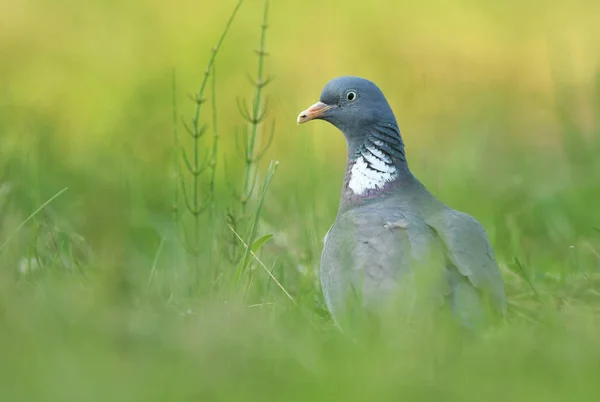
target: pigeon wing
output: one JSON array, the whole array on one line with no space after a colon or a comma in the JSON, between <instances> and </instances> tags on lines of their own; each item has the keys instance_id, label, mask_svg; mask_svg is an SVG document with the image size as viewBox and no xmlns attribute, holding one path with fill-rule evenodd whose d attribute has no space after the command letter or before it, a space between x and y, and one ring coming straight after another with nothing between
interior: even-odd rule
<instances>
[{"instance_id":1,"label":"pigeon wing","mask_svg":"<svg viewBox=\"0 0 600 402\"><path fill-rule=\"evenodd\" d=\"M472 285L486 294L493 306L503 313L506 309L506 301L503 282L499 268L495 259L493 250L485 230L477 220L468 214L448 208L445 208L426 219L428 225L433 228L445 246L448 259L464 277L467 277Z\"/></svg>"}]
</instances>

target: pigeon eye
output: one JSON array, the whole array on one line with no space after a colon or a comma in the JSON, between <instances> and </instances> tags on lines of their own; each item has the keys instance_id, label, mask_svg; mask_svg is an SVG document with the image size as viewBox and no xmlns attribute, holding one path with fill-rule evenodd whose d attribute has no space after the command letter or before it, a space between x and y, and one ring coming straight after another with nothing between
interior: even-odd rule
<instances>
[{"instance_id":1,"label":"pigeon eye","mask_svg":"<svg viewBox=\"0 0 600 402\"><path fill-rule=\"evenodd\" d=\"M345 93L347 94L345 96L348 101L352 101L356 100L357 96L357 95L356 91L352 90L349 91Z\"/></svg>"}]
</instances>

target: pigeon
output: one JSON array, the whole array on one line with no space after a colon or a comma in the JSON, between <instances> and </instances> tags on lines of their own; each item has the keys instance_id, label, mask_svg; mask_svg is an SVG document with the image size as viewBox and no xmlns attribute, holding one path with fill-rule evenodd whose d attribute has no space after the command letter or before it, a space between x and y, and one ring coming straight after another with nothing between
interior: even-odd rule
<instances>
[{"instance_id":1,"label":"pigeon","mask_svg":"<svg viewBox=\"0 0 600 402\"><path fill-rule=\"evenodd\" d=\"M489 324L488 316L502 317L506 310L504 283L485 229L476 219L466 213L451 209L429 192L408 167L404 143L394 114L382 91L370 80L352 76L342 76L327 82L320 96L320 100L299 114L297 123L302 124L312 120L324 120L339 129L345 136L348 155L337 217L325 237L320 266L320 279L325 301L335 323L343 329L362 311L376 315L395 306L408 306L415 311L426 312L431 308L437 311L445 308L465 327L474 329Z\"/></svg>"}]
</instances>

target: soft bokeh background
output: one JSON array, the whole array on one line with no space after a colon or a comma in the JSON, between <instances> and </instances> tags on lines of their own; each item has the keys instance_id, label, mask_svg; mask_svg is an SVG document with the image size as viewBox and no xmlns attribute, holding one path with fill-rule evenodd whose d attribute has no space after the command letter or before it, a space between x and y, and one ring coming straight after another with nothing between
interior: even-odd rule
<instances>
[{"instance_id":1,"label":"soft bokeh background","mask_svg":"<svg viewBox=\"0 0 600 402\"><path fill-rule=\"evenodd\" d=\"M259 145L265 145L270 122L275 122L275 136L257 170L260 186L271 158L280 163L266 196L255 237L273 234L260 251L261 258L295 300L297 308L255 263L243 297L232 297L238 260L226 258L240 244L230 240L227 213L243 217L238 196L245 168L235 144L235 131L244 127L235 99L252 99L254 89L247 75L255 76L264 2L245 0L216 59L216 98L220 138L213 215L201 219L201 257L189 256L173 236L173 74L175 70L177 115L189 122L195 107L188 95L198 90L210 55L236 2L232 1L20 1L0 3L0 291L1 400L307 400L395 399L401 394L416 400L535 400L583 399L598 392L598 325L600 249L600 46L600 5L593 1L382 1L273 1L270 6L265 71L276 78L265 89L268 110ZM410 167L432 192L453 207L472 213L488 230L505 278L511 303L507 326L487 340L452 358L431 381L421 352L436 337L395 335L398 344L420 346L388 349L380 345L356 346L337 333L323 307L316 277L322 238L335 216L345 159L344 137L322 121L297 127L296 114L318 99L321 88L332 77L349 74L370 78L382 88L395 111L406 143ZM201 155L209 153L212 109L207 105L200 117L210 128L201 142ZM68 186L54 201L26 221L45 201ZM177 124L185 148L192 152L182 124ZM185 224L194 221L180 204ZM256 194L248 208L257 207Z\"/></svg>"}]
</instances>

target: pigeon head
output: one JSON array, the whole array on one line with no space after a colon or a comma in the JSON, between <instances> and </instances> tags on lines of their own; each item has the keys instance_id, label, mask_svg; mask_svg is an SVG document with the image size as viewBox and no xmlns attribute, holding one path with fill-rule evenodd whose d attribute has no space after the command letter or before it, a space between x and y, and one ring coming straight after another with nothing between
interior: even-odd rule
<instances>
[{"instance_id":1,"label":"pigeon head","mask_svg":"<svg viewBox=\"0 0 600 402\"><path fill-rule=\"evenodd\" d=\"M320 100L299 114L296 122L299 124L318 119L327 121L342 131L348 144L348 162L346 170L344 192L346 198L378 196L408 175L403 141L393 112L381 90L371 81L358 77L344 76L329 81L321 92Z\"/></svg>"},{"instance_id":2,"label":"pigeon head","mask_svg":"<svg viewBox=\"0 0 600 402\"><path fill-rule=\"evenodd\" d=\"M396 119L382 91L372 82L363 78L348 76L342 76L331 80L327 83L322 91L319 101L300 113L296 122L300 124L316 119L325 120L341 130L349 140L362 138L371 125L386 123L396 125Z\"/></svg>"}]
</instances>

